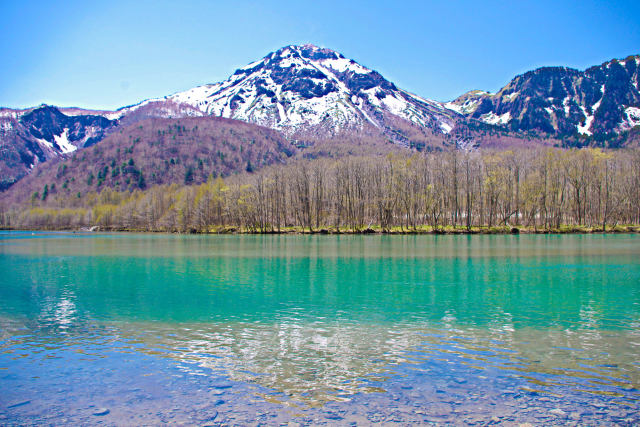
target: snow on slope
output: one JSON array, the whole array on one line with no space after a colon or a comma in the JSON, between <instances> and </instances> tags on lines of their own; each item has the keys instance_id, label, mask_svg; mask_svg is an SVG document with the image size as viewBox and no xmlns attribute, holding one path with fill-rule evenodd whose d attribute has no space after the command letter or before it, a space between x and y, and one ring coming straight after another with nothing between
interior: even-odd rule
<instances>
[{"instance_id":1,"label":"snow on slope","mask_svg":"<svg viewBox=\"0 0 640 427\"><path fill-rule=\"evenodd\" d=\"M236 119L254 123L291 133L305 128L328 124L330 129L361 127L368 124L380 129L387 128L385 119L393 116L402 118L420 127L428 128L435 132L448 133L453 129L457 115L435 101L427 100L400 89L377 73L331 50L309 45L299 46L287 46L238 70L224 82L200 86L165 98L169 101L195 108L204 114ZM148 101L123 110L123 115L151 102L163 102L162 98Z\"/></svg>"},{"instance_id":2,"label":"snow on slope","mask_svg":"<svg viewBox=\"0 0 640 427\"><path fill-rule=\"evenodd\" d=\"M625 110L625 121L621 125L621 130L626 130L636 126L640 126L640 108L636 107L627 107Z\"/></svg>"},{"instance_id":3,"label":"snow on slope","mask_svg":"<svg viewBox=\"0 0 640 427\"><path fill-rule=\"evenodd\" d=\"M69 142L68 136L69 130L68 128L65 128L62 134L58 135L54 135L54 140L62 152L63 154L67 154L77 150L77 147Z\"/></svg>"},{"instance_id":4,"label":"snow on slope","mask_svg":"<svg viewBox=\"0 0 640 427\"><path fill-rule=\"evenodd\" d=\"M640 107L640 93L638 89L640 80L640 55L632 55L622 60L615 59L600 65L591 67L583 71L565 67L542 67L517 76L495 94L477 91L469 92L443 105L447 108L469 118L491 125L502 126L513 131L541 131L545 133L566 136L579 134L585 136L615 134L636 126L637 120L636 109Z\"/></svg>"}]
</instances>

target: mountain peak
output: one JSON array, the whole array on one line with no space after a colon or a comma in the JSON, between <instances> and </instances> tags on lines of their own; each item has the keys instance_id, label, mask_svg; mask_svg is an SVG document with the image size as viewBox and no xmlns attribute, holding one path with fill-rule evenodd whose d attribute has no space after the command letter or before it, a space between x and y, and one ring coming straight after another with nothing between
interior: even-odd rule
<instances>
[{"instance_id":1,"label":"mountain peak","mask_svg":"<svg viewBox=\"0 0 640 427\"><path fill-rule=\"evenodd\" d=\"M281 48L274 52L275 56L284 57L296 53L303 57L310 59L344 58L344 56L338 52L331 49L317 46L313 44L307 43L308 44L296 45L288 45Z\"/></svg>"},{"instance_id":2,"label":"mountain peak","mask_svg":"<svg viewBox=\"0 0 640 427\"><path fill-rule=\"evenodd\" d=\"M517 76L495 94L468 93L447 104L447 108L491 125L499 125L516 132L531 131L566 137L591 136L608 137L640 125L640 55L631 55L624 59L613 59L600 65L591 67L583 71L565 67L542 67Z\"/></svg>"},{"instance_id":3,"label":"mountain peak","mask_svg":"<svg viewBox=\"0 0 640 427\"><path fill-rule=\"evenodd\" d=\"M209 115L238 119L281 130L290 135L305 133L318 128L331 134L346 129L362 129L371 125L384 133L388 132L391 140L398 141L398 132L393 131L389 122L405 121L410 126L417 126L421 129L427 128L438 133L448 133L454 125L453 114L444 109L440 104L417 97L399 89L377 72L365 67L333 50L311 44L285 46L246 66L239 69L225 81L217 84L198 87L169 97L173 101L190 105Z\"/></svg>"},{"instance_id":4,"label":"mountain peak","mask_svg":"<svg viewBox=\"0 0 640 427\"><path fill-rule=\"evenodd\" d=\"M640 65L640 54L633 54L635 55L630 55L624 58L615 58L604 63L600 66L590 67L590 69L601 67L606 67L608 68L615 64L625 67L629 64L633 66Z\"/></svg>"}]
</instances>

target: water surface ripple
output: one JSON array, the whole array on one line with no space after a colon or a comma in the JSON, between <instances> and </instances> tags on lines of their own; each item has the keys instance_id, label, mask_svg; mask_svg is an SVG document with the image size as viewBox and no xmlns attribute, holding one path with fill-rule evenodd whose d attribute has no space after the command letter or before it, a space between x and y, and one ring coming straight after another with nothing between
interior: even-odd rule
<instances>
[{"instance_id":1,"label":"water surface ripple","mask_svg":"<svg viewBox=\"0 0 640 427\"><path fill-rule=\"evenodd\" d=\"M69 424L105 422L109 424L272 424L294 422L303 424L440 423L454 424L521 423L639 424L640 420L640 237L633 235L451 236L188 236L153 234L89 234L0 232L0 424L50 423Z\"/></svg>"}]
</instances>

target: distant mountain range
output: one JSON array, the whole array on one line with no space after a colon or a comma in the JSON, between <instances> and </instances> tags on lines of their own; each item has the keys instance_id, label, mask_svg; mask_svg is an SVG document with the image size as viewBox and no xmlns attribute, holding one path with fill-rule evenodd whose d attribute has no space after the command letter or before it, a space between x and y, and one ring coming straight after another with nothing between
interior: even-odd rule
<instances>
[{"instance_id":1,"label":"distant mountain range","mask_svg":"<svg viewBox=\"0 0 640 427\"><path fill-rule=\"evenodd\" d=\"M350 139L383 141L414 149L442 149L459 146L467 147L482 146L488 134L498 134L530 144L540 140L550 140L571 145L607 145L624 146L635 140L640 121L639 55L610 61L583 71L561 67L545 67L518 76L495 94L474 90L446 104L426 99L399 88L378 73L332 50L309 45L284 47L238 70L224 82L201 86L162 98L149 100L114 111L96 111L77 108L59 108L44 105L22 110L0 108L0 192L30 173L38 164L56 158L65 158L77 150L93 145L112 134L122 131L139 122L153 118L178 120L199 117L224 117L267 127L281 133L287 147L279 143L274 146L289 152L326 140L345 141ZM246 159L233 163L238 167L246 167ZM225 122L225 126L234 127L233 122Z\"/></svg>"},{"instance_id":2,"label":"distant mountain range","mask_svg":"<svg viewBox=\"0 0 640 427\"><path fill-rule=\"evenodd\" d=\"M512 131L519 132L537 131L557 136L581 135L585 136L618 134L640 125L640 56L636 55L622 60L616 59L583 71L564 67L543 67L516 77L512 81L495 94L478 91L469 92L444 105L468 118L478 120L491 125L502 126Z\"/></svg>"}]
</instances>

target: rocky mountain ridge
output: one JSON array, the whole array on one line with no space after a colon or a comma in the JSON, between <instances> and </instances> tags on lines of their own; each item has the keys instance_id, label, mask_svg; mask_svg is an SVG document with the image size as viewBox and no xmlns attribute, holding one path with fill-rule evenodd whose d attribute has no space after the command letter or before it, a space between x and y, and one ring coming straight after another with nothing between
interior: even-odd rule
<instances>
[{"instance_id":1,"label":"rocky mountain ridge","mask_svg":"<svg viewBox=\"0 0 640 427\"><path fill-rule=\"evenodd\" d=\"M307 128L322 129L330 133L336 130L353 129L372 126L389 135L396 142L404 142L393 131L392 119L401 119L428 131L446 134L454 127L457 115L448 110L440 103L425 99L398 88L377 72L361 65L332 50L309 45L299 46L287 46L266 56L262 59L237 70L230 78L220 83L202 86L170 96L166 99L195 107L206 114L243 120L283 131L288 135L298 135Z\"/></svg>"},{"instance_id":2,"label":"rocky mountain ridge","mask_svg":"<svg viewBox=\"0 0 640 427\"><path fill-rule=\"evenodd\" d=\"M426 99L399 88L376 71L363 66L335 51L311 45L295 46L291 45L270 53L263 58L239 69L223 82L201 86L161 98L148 100L113 111L95 111L78 108L60 108L44 105L24 110L0 109L0 191L6 189L41 163L54 158L66 157L77 150L93 145L117 130L150 118L178 119L210 116L234 119L274 129L297 147L307 147L323 140L343 142L351 140L383 142L416 149L474 148L487 143L487 136L497 132L506 137L501 141L537 138L569 145L599 145L622 146L634 138L640 125L639 55L616 59L583 71L564 67L544 67L517 76L495 94L481 91L471 91L450 102L444 103Z\"/></svg>"},{"instance_id":3,"label":"rocky mountain ridge","mask_svg":"<svg viewBox=\"0 0 640 427\"><path fill-rule=\"evenodd\" d=\"M627 131L640 124L640 54L620 60L615 59L598 66L591 67L584 71L563 67L543 67L517 76L495 94L479 91L471 91L448 103L446 107L468 118L507 129L514 132L537 132L557 136L593 137L603 140L612 135Z\"/></svg>"},{"instance_id":4,"label":"rocky mountain ridge","mask_svg":"<svg viewBox=\"0 0 640 427\"><path fill-rule=\"evenodd\" d=\"M63 114L58 108L44 105L36 108L25 110L14 110L4 109L0 110L0 190L4 190L31 171L37 165L48 160L69 154L81 148L90 146L101 140L112 129L116 127L117 122L100 115L89 115L85 114L69 115Z\"/></svg>"}]
</instances>

